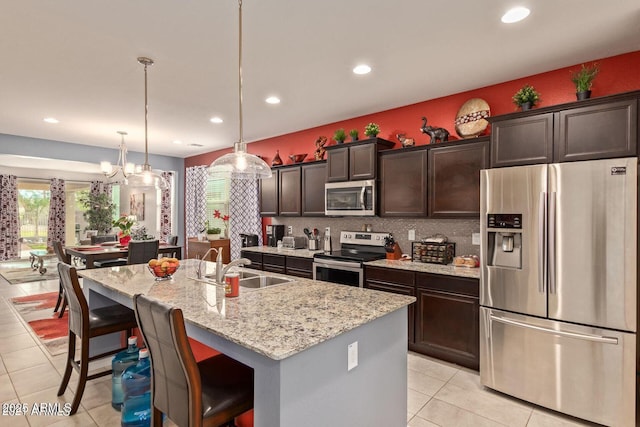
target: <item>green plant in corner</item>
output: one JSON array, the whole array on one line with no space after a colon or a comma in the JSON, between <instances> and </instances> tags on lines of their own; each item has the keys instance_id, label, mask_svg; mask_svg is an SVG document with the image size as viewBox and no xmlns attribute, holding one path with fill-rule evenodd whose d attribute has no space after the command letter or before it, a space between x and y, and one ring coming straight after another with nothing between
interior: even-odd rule
<instances>
[{"instance_id":1,"label":"green plant in corner","mask_svg":"<svg viewBox=\"0 0 640 427\"><path fill-rule=\"evenodd\" d=\"M370 123L365 126L364 134L372 138L375 138L380 131L380 126L375 123Z\"/></svg>"},{"instance_id":2,"label":"green plant in corner","mask_svg":"<svg viewBox=\"0 0 640 427\"><path fill-rule=\"evenodd\" d=\"M84 208L83 217L88 221L88 227L85 229L93 230L97 230L99 234L107 234L111 231L112 225L112 219L115 208L115 205L107 193L93 194L86 192L88 193L81 194L78 199Z\"/></svg>"},{"instance_id":3,"label":"green plant in corner","mask_svg":"<svg viewBox=\"0 0 640 427\"><path fill-rule=\"evenodd\" d=\"M517 91L512 98L515 105L520 106L527 103L531 103L532 108L540 99L540 94L535 90L533 86L527 84Z\"/></svg>"},{"instance_id":4,"label":"green plant in corner","mask_svg":"<svg viewBox=\"0 0 640 427\"><path fill-rule=\"evenodd\" d=\"M334 139L337 143L342 144L346 138L346 133L343 128L339 128L341 129L336 130L334 134Z\"/></svg>"},{"instance_id":5,"label":"green plant in corner","mask_svg":"<svg viewBox=\"0 0 640 427\"><path fill-rule=\"evenodd\" d=\"M590 66L585 66L585 64L582 64L581 69L576 72L572 72L571 81L575 84L576 88L576 92L585 92L591 90L592 85L595 78L599 72L599 67L597 63L594 63Z\"/></svg>"}]
</instances>

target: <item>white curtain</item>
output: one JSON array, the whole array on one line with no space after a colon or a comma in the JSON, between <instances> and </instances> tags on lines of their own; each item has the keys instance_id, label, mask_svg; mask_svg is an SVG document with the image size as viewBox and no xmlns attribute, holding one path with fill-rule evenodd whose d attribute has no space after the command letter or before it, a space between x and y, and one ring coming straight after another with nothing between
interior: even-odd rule
<instances>
[{"instance_id":1,"label":"white curtain","mask_svg":"<svg viewBox=\"0 0 640 427\"><path fill-rule=\"evenodd\" d=\"M259 189L257 180L240 180L232 179L230 189L229 211L230 215L230 229L231 259L237 259L240 257L241 243L240 233L251 234L258 234L258 245L262 246L262 221L260 216L259 195Z\"/></svg>"},{"instance_id":2,"label":"white curtain","mask_svg":"<svg viewBox=\"0 0 640 427\"><path fill-rule=\"evenodd\" d=\"M19 243L18 202L17 177L13 175L6 175L0 174L0 260L9 260L19 257Z\"/></svg>"},{"instance_id":3,"label":"white curtain","mask_svg":"<svg viewBox=\"0 0 640 427\"><path fill-rule=\"evenodd\" d=\"M185 209L186 237L193 237L198 235L204 226L206 218L206 192L208 173L208 166L195 166L186 169L185 186Z\"/></svg>"}]
</instances>

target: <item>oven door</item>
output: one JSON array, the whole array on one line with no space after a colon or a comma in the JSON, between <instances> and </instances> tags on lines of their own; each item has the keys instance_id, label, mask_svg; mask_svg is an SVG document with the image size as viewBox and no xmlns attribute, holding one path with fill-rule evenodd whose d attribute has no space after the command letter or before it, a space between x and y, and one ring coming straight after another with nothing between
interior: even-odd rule
<instances>
[{"instance_id":1,"label":"oven door","mask_svg":"<svg viewBox=\"0 0 640 427\"><path fill-rule=\"evenodd\" d=\"M357 287L363 287L363 272L364 270L359 263L321 259L315 259L313 265L313 279Z\"/></svg>"},{"instance_id":2,"label":"oven door","mask_svg":"<svg viewBox=\"0 0 640 427\"><path fill-rule=\"evenodd\" d=\"M365 180L363 181L355 181L328 183L325 184L325 214L332 216L375 216L376 197L375 184L375 180Z\"/></svg>"}]
</instances>

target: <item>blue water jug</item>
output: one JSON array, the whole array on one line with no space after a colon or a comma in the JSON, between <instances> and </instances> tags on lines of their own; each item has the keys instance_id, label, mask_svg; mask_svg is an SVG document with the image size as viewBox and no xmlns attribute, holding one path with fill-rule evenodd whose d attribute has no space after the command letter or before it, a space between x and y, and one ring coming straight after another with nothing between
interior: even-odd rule
<instances>
[{"instance_id":1,"label":"blue water jug","mask_svg":"<svg viewBox=\"0 0 640 427\"><path fill-rule=\"evenodd\" d=\"M122 386L124 394L124 401L122 406L121 427L145 427L150 426L151 414L151 367L147 349L141 349L139 353L139 360L136 365L128 367L122 374Z\"/></svg>"},{"instance_id":2,"label":"blue water jug","mask_svg":"<svg viewBox=\"0 0 640 427\"><path fill-rule=\"evenodd\" d=\"M136 364L139 358L139 349L137 346L137 337L133 336L128 338L128 348L116 354L112 360L112 407L120 412L124 398L121 381L121 377L124 370L128 367Z\"/></svg>"}]
</instances>

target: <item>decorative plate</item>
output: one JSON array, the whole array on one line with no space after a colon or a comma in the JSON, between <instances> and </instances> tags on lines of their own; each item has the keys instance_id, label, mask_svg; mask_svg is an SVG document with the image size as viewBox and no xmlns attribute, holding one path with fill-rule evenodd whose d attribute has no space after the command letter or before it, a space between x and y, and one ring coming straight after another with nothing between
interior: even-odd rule
<instances>
[{"instance_id":1,"label":"decorative plate","mask_svg":"<svg viewBox=\"0 0 640 427\"><path fill-rule=\"evenodd\" d=\"M472 98L464 103L458 111L455 121L455 129L458 135L463 138L467 138L477 136L483 133L486 129L488 125L486 118L490 116L490 109L488 104L485 100L478 98Z\"/></svg>"}]
</instances>

